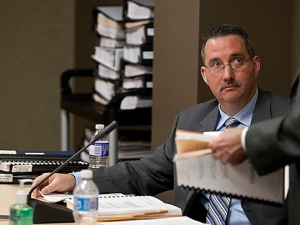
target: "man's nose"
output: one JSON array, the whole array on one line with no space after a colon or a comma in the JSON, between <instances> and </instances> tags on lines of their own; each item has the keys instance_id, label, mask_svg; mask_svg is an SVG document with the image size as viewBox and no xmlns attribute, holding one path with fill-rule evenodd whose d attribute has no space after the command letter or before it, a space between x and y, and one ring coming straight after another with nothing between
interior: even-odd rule
<instances>
[{"instance_id":1,"label":"man's nose","mask_svg":"<svg viewBox=\"0 0 300 225\"><path fill-rule=\"evenodd\" d=\"M227 64L223 66L223 78L225 79L229 79L233 77L234 73L232 68L230 64Z\"/></svg>"}]
</instances>

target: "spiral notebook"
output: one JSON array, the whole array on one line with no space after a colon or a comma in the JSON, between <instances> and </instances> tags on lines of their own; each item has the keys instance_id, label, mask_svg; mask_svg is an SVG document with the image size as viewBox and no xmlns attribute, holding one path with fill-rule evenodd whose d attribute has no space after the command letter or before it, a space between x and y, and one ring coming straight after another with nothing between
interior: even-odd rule
<instances>
[{"instance_id":1,"label":"spiral notebook","mask_svg":"<svg viewBox=\"0 0 300 225\"><path fill-rule=\"evenodd\" d=\"M270 174L263 176L259 176L248 159L242 163L234 166L230 164L222 164L219 160L215 160L212 155L210 149L197 149L193 148L200 145L191 144L195 141L196 132L192 132L191 138L180 138L180 135L176 138L177 153L174 158L175 166L176 164L178 185L187 188L192 188L204 192L215 193L241 199L250 199L258 201L262 201L282 204L283 202L285 194L284 185L284 168ZM199 141L204 134L199 132L196 138ZM191 152L187 149L192 147ZM180 148L186 148L184 151ZM189 131L184 134L189 134ZM201 140L205 142L205 139ZM180 132L185 132L181 130Z\"/></svg>"}]
</instances>

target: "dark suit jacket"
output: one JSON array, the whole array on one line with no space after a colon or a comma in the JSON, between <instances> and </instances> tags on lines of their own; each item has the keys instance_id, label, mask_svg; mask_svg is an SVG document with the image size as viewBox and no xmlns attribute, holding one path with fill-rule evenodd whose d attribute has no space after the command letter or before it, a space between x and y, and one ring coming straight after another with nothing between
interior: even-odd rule
<instances>
[{"instance_id":1,"label":"dark suit jacket","mask_svg":"<svg viewBox=\"0 0 300 225\"><path fill-rule=\"evenodd\" d=\"M154 195L174 188L175 198L175 204L182 209L184 215L205 221L206 211L204 207L199 204L199 199L196 191L192 190L183 189L177 185L176 172L176 168L172 161L173 157L176 152L176 148L174 142L175 133L176 129L182 129L201 132L208 131L214 131L220 116L218 108L218 101L214 99L207 102L198 104L187 109L178 114L176 118L170 135L168 139L164 144L157 148L155 152L149 156L133 162L125 162L112 167L96 169L94 172L94 179L99 188L100 193L114 192L131 193L139 195ZM287 110L289 103L287 99L272 93L259 90L258 98L253 115L252 123L276 117L284 114ZM248 202L242 205L249 219L255 224L275 224L273 223L267 223L263 220L271 217L278 218L280 208Z\"/></svg>"},{"instance_id":2,"label":"dark suit jacket","mask_svg":"<svg viewBox=\"0 0 300 225\"><path fill-rule=\"evenodd\" d=\"M250 160L259 174L263 175L274 171L287 165L290 165L290 183L287 201L286 202L288 213L289 224L300 225L300 213L299 213L300 197L300 119L300 70L293 84L291 92L291 109L288 115L268 121L251 126L248 131L246 137L246 143L247 153Z\"/></svg>"}]
</instances>

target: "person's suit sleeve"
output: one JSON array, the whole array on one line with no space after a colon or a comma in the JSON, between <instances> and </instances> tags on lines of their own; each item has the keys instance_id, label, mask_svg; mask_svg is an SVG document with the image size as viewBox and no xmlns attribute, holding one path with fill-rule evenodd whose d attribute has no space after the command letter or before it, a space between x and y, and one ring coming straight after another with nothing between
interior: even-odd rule
<instances>
[{"instance_id":1,"label":"person's suit sleeve","mask_svg":"<svg viewBox=\"0 0 300 225\"><path fill-rule=\"evenodd\" d=\"M300 124L300 99L299 76L294 85L292 97L292 106L290 111L287 115L267 121L251 125L246 135L246 148L248 157L255 168L260 175L267 174L283 167L286 165L300 161L300 134L299 130Z\"/></svg>"},{"instance_id":2,"label":"person's suit sleeve","mask_svg":"<svg viewBox=\"0 0 300 225\"><path fill-rule=\"evenodd\" d=\"M177 118L173 126L171 134L167 141L162 145L156 149L154 153L137 161L126 161L110 167L95 169L93 169L94 173L93 178L99 189L100 193L108 193L115 192L128 193L140 195L154 195L173 188L174 181L173 170L174 142L174 138Z\"/></svg>"}]
</instances>

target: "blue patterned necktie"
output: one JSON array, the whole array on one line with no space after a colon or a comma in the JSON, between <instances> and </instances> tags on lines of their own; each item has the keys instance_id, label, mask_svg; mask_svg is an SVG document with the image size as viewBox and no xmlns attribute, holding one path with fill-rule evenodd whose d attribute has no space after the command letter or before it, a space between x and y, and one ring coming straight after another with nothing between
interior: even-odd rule
<instances>
[{"instance_id":1,"label":"blue patterned necktie","mask_svg":"<svg viewBox=\"0 0 300 225\"><path fill-rule=\"evenodd\" d=\"M234 127L237 127L240 123L240 121L239 121L233 117L229 117L225 122L226 129Z\"/></svg>"},{"instance_id":2,"label":"blue patterned necktie","mask_svg":"<svg viewBox=\"0 0 300 225\"><path fill-rule=\"evenodd\" d=\"M211 194L209 199L208 210L206 220L207 223L214 225L225 225L226 223L226 219L229 207L230 200L231 199L227 197L223 197L213 194ZM233 127L237 127L240 123L238 120L233 117L229 117L226 121L225 123L226 129Z\"/></svg>"},{"instance_id":3,"label":"blue patterned necktie","mask_svg":"<svg viewBox=\"0 0 300 225\"><path fill-rule=\"evenodd\" d=\"M208 210L206 220L207 223L214 225L225 225L226 218L229 206L230 200L228 197L222 197L211 193L208 206Z\"/></svg>"}]
</instances>

